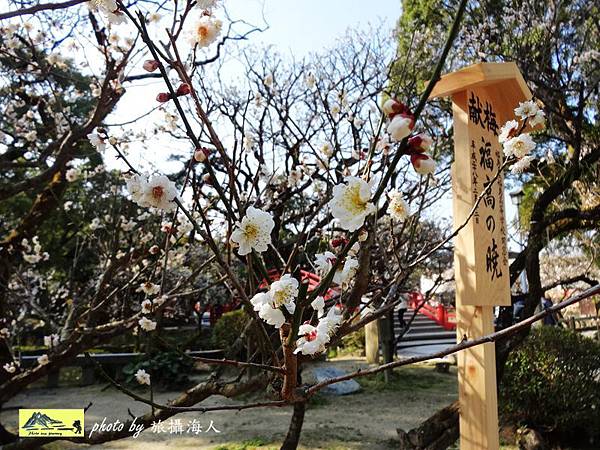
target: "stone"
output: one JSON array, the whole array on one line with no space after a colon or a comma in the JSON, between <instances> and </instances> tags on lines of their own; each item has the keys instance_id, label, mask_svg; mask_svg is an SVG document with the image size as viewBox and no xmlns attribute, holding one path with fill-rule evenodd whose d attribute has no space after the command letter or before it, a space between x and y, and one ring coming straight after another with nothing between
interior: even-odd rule
<instances>
[{"instance_id":1,"label":"stone","mask_svg":"<svg viewBox=\"0 0 600 450\"><path fill-rule=\"evenodd\" d=\"M354 380L346 380L328 386L321 390L322 394L335 395L345 395L360 391L360 384ZM335 367L315 367L312 371L317 383L328 379L346 375L347 373Z\"/></svg>"}]
</instances>

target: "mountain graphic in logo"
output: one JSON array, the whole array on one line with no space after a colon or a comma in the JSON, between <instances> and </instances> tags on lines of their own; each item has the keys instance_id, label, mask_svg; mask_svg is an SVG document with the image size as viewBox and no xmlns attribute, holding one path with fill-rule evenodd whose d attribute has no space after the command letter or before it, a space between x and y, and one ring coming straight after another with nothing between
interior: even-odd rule
<instances>
[{"instance_id":1,"label":"mountain graphic in logo","mask_svg":"<svg viewBox=\"0 0 600 450\"><path fill-rule=\"evenodd\" d=\"M82 437L84 433L85 412L84 409L53 409L37 408L33 409L19 408L19 436L26 437L55 437L59 436Z\"/></svg>"},{"instance_id":2,"label":"mountain graphic in logo","mask_svg":"<svg viewBox=\"0 0 600 450\"><path fill-rule=\"evenodd\" d=\"M73 430L73 427L67 427L62 421L53 419L47 415L40 412L34 412L32 415L22 427L28 430Z\"/></svg>"}]
</instances>

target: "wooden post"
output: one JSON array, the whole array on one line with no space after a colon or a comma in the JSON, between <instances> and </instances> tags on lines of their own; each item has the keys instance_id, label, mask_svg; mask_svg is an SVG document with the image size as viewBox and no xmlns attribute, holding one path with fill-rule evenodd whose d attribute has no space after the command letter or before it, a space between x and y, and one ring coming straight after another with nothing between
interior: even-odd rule
<instances>
[{"instance_id":1,"label":"wooden post","mask_svg":"<svg viewBox=\"0 0 600 450\"><path fill-rule=\"evenodd\" d=\"M503 176L499 176L488 193L484 195L473 217L469 217L477 199L495 177L502 163L503 155L498 139L500 127L514 116L514 110L520 102L532 97L515 63L480 63L444 76L435 86L430 98L452 96L453 107L455 159L452 169L453 207L455 229L466 223L455 239L455 253L454 257L456 290L457 340L472 340L494 331L493 305L511 306L509 279L507 241L504 206ZM493 342L461 351L458 356L459 399L460 409L460 450L497 450L499 446L495 349Z\"/></svg>"},{"instance_id":2,"label":"wooden post","mask_svg":"<svg viewBox=\"0 0 600 450\"><path fill-rule=\"evenodd\" d=\"M366 359L369 364L375 364L379 363L379 328L377 320L373 320L365 326L365 349Z\"/></svg>"}]
</instances>

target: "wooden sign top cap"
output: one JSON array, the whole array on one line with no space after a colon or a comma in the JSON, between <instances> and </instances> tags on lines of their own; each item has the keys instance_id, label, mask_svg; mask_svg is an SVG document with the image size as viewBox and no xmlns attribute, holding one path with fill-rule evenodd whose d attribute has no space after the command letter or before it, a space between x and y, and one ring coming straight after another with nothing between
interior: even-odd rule
<instances>
[{"instance_id":1,"label":"wooden sign top cap","mask_svg":"<svg viewBox=\"0 0 600 450\"><path fill-rule=\"evenodd\" d=\"M519 101L531 99L532 95L523 78L517 66L514 62L505 62L501 63L489 62L484 62L469 66L459 70L442 76L433 89L429 97L431 99L439 97L446 97L465 90L492 85L499 85L506 84L510 89L514 97L520 97Z\"/></svg>"}]
</instances>

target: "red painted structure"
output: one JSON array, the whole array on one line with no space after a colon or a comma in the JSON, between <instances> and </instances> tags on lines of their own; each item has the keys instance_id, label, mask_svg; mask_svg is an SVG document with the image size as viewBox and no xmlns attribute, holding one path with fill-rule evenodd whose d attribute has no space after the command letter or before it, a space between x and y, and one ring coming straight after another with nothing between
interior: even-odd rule
<instances>
[{"instance_id":1,"label":"red painted structure","mask_svg":"<svg viewBox=\"0 0 600 450\"><path fill-rule=\"evenodd\" d=\"M413 309L419 309L419 313L423 314L431 319L447 330L452 330L456 329L456 314L454 308L445 307L443 304L432 305L427 302L419 308L419 306L424 302L424 296L419 292L407 292L409 306ZM210 321L212 327L223 313L234 310L237 306L237 302L223 305L209 305L207 309L210 315ZM321 281L321 277L316 274L304 270L300 270L300 274L301 282L307 283L309 292L315 289ZM280 279L280 273L275 268L268 271L270 282L263 280L258 289L267 289L269 284ZM329 300L339 295L339 288L335 287L329 288L324 297L325 300Z\"/></svg>"},{"instance_id":2,"label":"red painted structure","mask_svg":"<svg viewBox=\"0 0 600 450\"><path fill-rule=\"evenodd\" d=\"M316 274L304 270L300 270L300 278L302 283L308 283L308 292L310 292L316 288L319 284L322 278ZM332 288L330 287L323 297L325 300L329 300L338 295L340 292L338 288ZM272 269L267 272L269 276L271 283L280 279L280 273L276 269ZM265 279L258 288L262 289L266 289L269 285Z\"/></svg>"},{"instance_id":3,"label":"red painted structure","mask_svg":"<svg viewBox=\"0 0 600 450\"><path fill-rule=\"evenodd\" d=\"M423 295L419 292L410 292L408 302L411 308L415 309L419 308L419 314L420 313L434 321L447 330L452 330L456 329L456 313L454 308L447 307L441 304L436 305L432 305L427 301L423 306L419 307L424 301Z\"/></svg>"}]
</instances>

